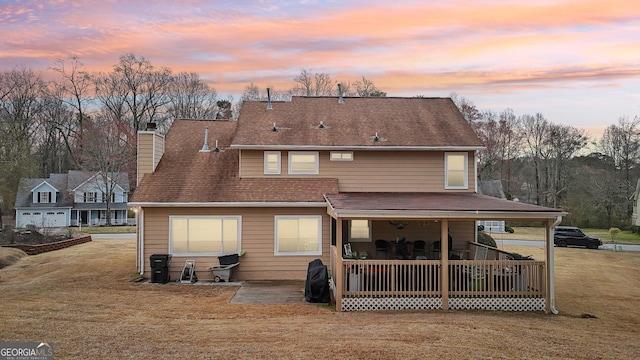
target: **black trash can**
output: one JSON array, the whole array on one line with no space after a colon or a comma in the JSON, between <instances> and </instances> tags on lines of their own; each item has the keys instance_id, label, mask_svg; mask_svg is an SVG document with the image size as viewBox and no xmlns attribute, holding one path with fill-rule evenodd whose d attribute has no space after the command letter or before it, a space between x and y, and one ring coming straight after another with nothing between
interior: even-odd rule
<instances>
[{"instance_id":1,"label":"black trash can","mask_svg":"<svg viewBox=\"0 0 640 360\"><path fill-rule=\"evenodd\" d=\"M169 268L171 259L171 254L151 254L150 258L151 278L150 283L168 283L170 280Z\"/></svg>"},{"instance_id":2,"label":"black trash can","mask_svg":"<svg viewBox=\"0 0 640 360\"><path fill-rule=\"evenodd\" d=\"M150 257L150 266L152 269L159 268L168 268L170 264L170 262L172 255L170 254L152 254Z\"/></svg>"}]
</instances>

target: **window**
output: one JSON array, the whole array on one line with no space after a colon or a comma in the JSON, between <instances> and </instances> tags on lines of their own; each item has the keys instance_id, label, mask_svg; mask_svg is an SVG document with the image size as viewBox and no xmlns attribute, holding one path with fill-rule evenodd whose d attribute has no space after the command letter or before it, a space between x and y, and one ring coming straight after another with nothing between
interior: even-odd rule
<instances>
[{"instance_id":1,"label":"window","mask_svg":"<svg viewBox=\"0 0 640 360\"><path fill-rule=\"evenodd\" d=\"M97 193L93 192L85 192L84 195L84 202L87 203L92 203L97 202Z\"/></svg>"},{"instance_id":2,"label":"window","mask_svg":"<svg viewBox=\"0 0 640 360\"><path fill-rule=\"evenodd\" d=\"M50 193L48 192L38 192L38 203L50 203Z\"/></svg>"},{"instance_id":3,"label":"window","mask_svg":"<svg viewBox=\"0 0 640 360\"><path fill-rule=\"evenodd\" d=\"M289 152L288 157L289 174L319 174L318 157L318 152Z\"/></svg>"},{"instance_id":4,"label":"window","mask_svg":"<svg viewBox=\"0 0 640 360\"><path fill-rule=\"evenodd\" d=\"M445 153L445 189L468 189L468 180L467 153Z\"/></svg>"},{"instance_id":5,"label":"window","mask_svg":"<svg viewBox=\"0 0 640 360\"><path fill-rule=\"evenodd\" d=\"M62 212L58 212L55 214L59 215L63 215L66 213Z\"/></svg>"},{"instance_id":6,"label":"window","mask_svg":"<svg viewBox=\"0 0 640 360\"><path fill-rule=\"evenodd\" d=\"M350 224L349 241L352 242L371 242L371 225L370 221L366 220L351 220Z\"/></svg>"},{"instance_id":7,"label":"window","mask_svg":"<svg viewBox=\"0 0 640 360\"><path fill-rule=\"evenodd\" d=\"M330 154L330 160L333 161L353 161L354 157L353 156L353 152L344 152L332 151Z\"/></svg>"},{"instance_id":8,"label":"window","mask_svg":"<svg viewBox=\"0 0 640 360\"><path fill-rule=\"evenodd\" d=\"M217 256L227 253L240 253L241 216L224 216L220 217L210 216L170 216L170 251L174 254L206 255Z\"/></svg>"},{"instance_id":9,"label":"window","mask_svg":"<svg viewBox=\"0 0 640 360\"><path fill-rule=\"evenodd\" d=\"M275 216L275 255L322 255L322 216Z\"/></svg>"},{"instance_id":10,"label":"window","mask_svg":"<svg viewBox=\"0 0 640 360\"><path fill-rule=\"evenodd\" d=\"M264 174L281 174L281 153L278 151L264 151Z\"/></svg>"}]
</instances>

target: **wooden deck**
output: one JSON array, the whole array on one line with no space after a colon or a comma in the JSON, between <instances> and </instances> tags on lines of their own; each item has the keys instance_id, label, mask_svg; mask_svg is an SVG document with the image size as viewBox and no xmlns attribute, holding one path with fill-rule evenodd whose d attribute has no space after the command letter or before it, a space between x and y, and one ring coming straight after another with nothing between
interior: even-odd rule
<instances>
[{"instance_id":1,"label":"wooden deck","mask_svg":"<svg viewBox=\"0 0 640 360\"><path fill-rule=\"evenodd\" d=\"M448 308L455 309L526 310L543 311L545 303L546 275L545 262L532 260L505 260L504 256L496 255L497 260L447 260L447 271L443 272L443 260L357 260L337 258L338 250L332 246L331 273L342 275L334 278L336 288L341 288L333 294L341 294L341 311L408 309L437 309Z\"/></svg>"}]
</instances>

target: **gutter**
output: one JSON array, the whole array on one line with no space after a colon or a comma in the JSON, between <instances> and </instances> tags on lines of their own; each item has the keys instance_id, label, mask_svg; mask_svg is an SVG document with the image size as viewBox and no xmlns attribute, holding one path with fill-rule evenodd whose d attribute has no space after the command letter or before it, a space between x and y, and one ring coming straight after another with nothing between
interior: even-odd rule
<instances>
[{"instance_id":1,"label":"gutter","mask_svg":"<svg viewBox=\"0 0 640 360\"><path fill-rule=\"evenodd\" d=\"M562 221L562 217L558 216L555 221L548 229L547 241L547 245L549 248L549 252L548 265L550 273L549 286L550 284L550 310L553 315L558 315L558 311L555 307L555 287L554 254L554 246L551 246L551 240L553 236L553 229Z\"/></svg>"}]
</instances>

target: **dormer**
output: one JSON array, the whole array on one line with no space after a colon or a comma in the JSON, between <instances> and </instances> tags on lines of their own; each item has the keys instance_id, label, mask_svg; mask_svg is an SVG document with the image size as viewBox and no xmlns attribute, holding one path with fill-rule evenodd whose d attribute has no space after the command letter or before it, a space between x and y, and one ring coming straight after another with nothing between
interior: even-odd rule
<instances>
[{"instance_id":1,"label":"dormer","mask_svg":"<svg viewBox=\"0 0 640 360\"><path fill-rule=\"evenodd\" d=\"M46 181L44 181L38 185L31 190L32 196L32 203L57 203L57 197L58 189L57 189Z\"/></svg>"}]
</instances>

